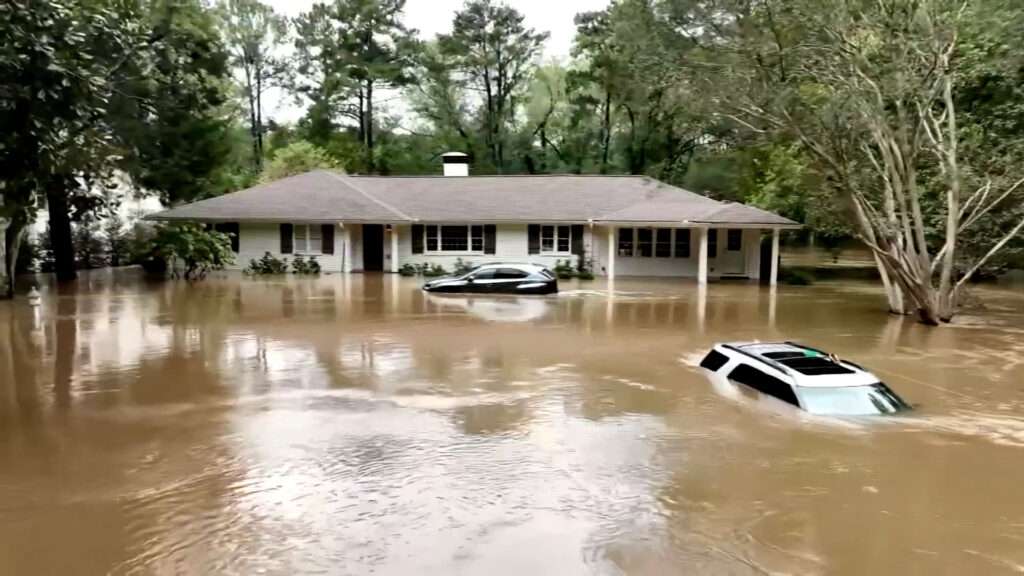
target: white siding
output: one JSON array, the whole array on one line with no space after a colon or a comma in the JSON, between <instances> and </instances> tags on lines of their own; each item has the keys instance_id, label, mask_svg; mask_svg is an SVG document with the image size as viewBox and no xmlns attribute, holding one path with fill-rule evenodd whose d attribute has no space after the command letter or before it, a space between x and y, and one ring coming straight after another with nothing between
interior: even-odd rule
<instances>
[{"instance_id":1,"label":"white siding","mask_svg":"<svg viewBox=\"0 0 1024 576\"><path fill-rule=\"evenodd\" d=\"M553 268L558 260L575 259L573 255L528 255L528 224L498 224L496 228L496 255L486 255L481 253L457 255L412 254L411 225L398 225L390 232L386 230L384 236L385 270L389 270L392 257L390 234L398 232L399 264L438 264L451 272L460 256L467 263L478 264L501 261L534 263ZM617 256L616 261L616 276L664 276L697 277L697 234L693 232L690 258L646 258ZM254 224L244 223L240 225L239 251L232 269L242 269L253 259L259 259L266 251L278 258L292 259L295 254L280 254L279 224ZM603 226L584 226L584 248L587 256L593 259L594 274L606 275L608 256L608 228ZM760 265L760 230L750 229L743 232L742 270L751 278L758 278ZM345 229L336 227L334 254L316 256L325 272L341 272L344 253ZM352 245L352 270L362 271L363 261L362 225L348 224ZM720 256L725 253L727 238L724 228L719 230L718 252ZM709 258L709 275L715 277L719 275L717 258Z\"/></svg>"},{"instance_id":2,"label":"white siding","mask_svg":"<svg viewBox=\"0 0 1024 576\"><path fill-rule=\"evenodd\" d=\"M279 223L241 223L239 235L239 252L236 256L234 264L229 269L243 270L251 260L261 258L266 252L270 252L275 258L291 260L296 254L281 254L280 249L280 240ZM335 247L333 255L317 255L317 259L324 271L331 272L339 272L341 268L341 263L343 232L340 228L335 228Z\"/></svg>"}]
</instances>

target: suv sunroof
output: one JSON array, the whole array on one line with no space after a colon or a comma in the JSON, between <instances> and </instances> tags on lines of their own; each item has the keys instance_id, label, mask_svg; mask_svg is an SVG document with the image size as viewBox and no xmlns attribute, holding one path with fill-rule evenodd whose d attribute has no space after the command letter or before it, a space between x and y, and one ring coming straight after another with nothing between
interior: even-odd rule
<instances>
[{"instance_id":1,"label":"suv sunroof","mask_svg":"<svg viewBox=\"0 0 1024 576\"><path fill-rule=\"evenodd\" d=\"M801 356L791 356L784 358L776 358L776 360L786 366L794 369L803 374L810 375L828 375L851 374L855 372L824 357L799 355Z\"/></svg>"}]
</instances>

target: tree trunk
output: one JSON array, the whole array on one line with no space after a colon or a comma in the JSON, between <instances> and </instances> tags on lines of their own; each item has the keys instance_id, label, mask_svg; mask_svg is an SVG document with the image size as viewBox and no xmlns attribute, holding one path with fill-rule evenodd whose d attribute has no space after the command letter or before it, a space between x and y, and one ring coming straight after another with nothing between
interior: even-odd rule
<instances>
[{"instance_id":1,"label":"tree trunk","mask_svg":"<svg viewBox=\"0 0 1024 576\"><path fill-rule=\"evenodd\" d=\"M368 78L366 88L366 139L367 167L369 173L375 173L374 147L373 90L373 80Z\"/></svg>"},{"instance_id":2,"label":"tree trunk","mask_svg":"<svg viewBox=\"0 0 1024 576\"><path fill-rule=\"evenodd\" d=\"M48 191L47 198L51 241L54 255L56 279L60 282L73 281L76 277L74 250L70 218L66 192L64 188L64 181L56 184L60 189Z\"/></svg>"},{"instance_id":3,"label":"tree trunk","mask_svg":"<svg viewBox=\"0 0 1024 576\"><path fill-rule=\"evenodd\" d=\"M250 132L252 140L253 158L253 166L258 173L261 169L261 163L260 146L258 140L258 132L257 123L255 94L252 79L252 73L250 67L245 65L246 87L246 93L249 107L250 125Z\"/></svg>"},{"instance_id":4,"label":"tree trunk","mask_svg":"<svg viewBox=\"0 0 1024 576\"><path fill-rule=\"evenodd\" d=\"M0 218L0 237L3 241L0 244L0 275L0 299L10 299L13 295L12 284L11 279L13 275L8 265L7 250L6 232L12 222L5 218Z\"/></svg>"},{"instance_id":5,"label":"tree trunk","mask_svg":"<svg viewBox=\"0 0 1024 576\"><path fill-rule=\"evenodd\" d=\"M256 67L255 114L257 167L262 169L264 145L263 138L264 131L262 121L262 77L263 71L260 67Z\"/></svg>"},{"instance_id":6,"label":"tree trunk","mask_svg":"<svg viewBox=\"0 0 1024 576\"><path fill-rule=\"evenodd\" d=\"M11 219L3 237L3 242L5 246L5 259L1 261L4 269L4 284L0 289L0 299L14 298L14 293L17 259L27 226L24 216L17 216Z\"/></svg>"},{"instance_id":7,"label":"tree trunk","mask_svg":"<svg viewBox=\"0 0 1024 576\"><path fill-rule=\"evenodd\" d=\"M608 169L608 164L611 133L611 114L610 110L611 104L611 92L607 89L605 97L602 130L602 156L600 174L606 174Z\"/></svg>"}]
</instances>

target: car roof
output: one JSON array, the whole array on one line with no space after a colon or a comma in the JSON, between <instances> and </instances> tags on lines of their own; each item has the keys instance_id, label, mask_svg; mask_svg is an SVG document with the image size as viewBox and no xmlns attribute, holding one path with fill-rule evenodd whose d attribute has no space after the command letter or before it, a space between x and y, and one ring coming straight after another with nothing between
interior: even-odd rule
<instances>
[{"instance_id":1,"label":"car roof","mask_svg":"<svg viewBox=\"0 0 1024 576\"><path fill-rule=\"evenodd\" d=\"M476 269L497 268L517 268L529 271L538 271L546 269L541 265L526 263L515 263L499 262L497 263L487 263L476 267Z\"/></svg>"},{"instance_id":2,"label":"car roof","mask_svg":"<svg viewBox=\"0 0 1024 576\"><path fill-rule=\"evenodd\" d=\"M745 342L724 344L759 360L791 377L795 386L808 387L841 387L874 385L880 381L877 377L855 364L837 357L821 350L789 341L783 342Z\"/></svg>"}]
</instances>

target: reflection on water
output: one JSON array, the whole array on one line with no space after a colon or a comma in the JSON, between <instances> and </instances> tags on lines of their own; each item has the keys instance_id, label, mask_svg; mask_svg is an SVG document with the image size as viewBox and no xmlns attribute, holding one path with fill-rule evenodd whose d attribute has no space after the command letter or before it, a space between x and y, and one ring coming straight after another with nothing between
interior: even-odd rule
<instances>
[{"instance_id":1,"label":"reflection on water","mask_svg":"<svg viewBox=\"0 0 1024 576\"><path fill-rule=\"evenodd\" d=\"M1024 296L992 288L982 295L986 308L968 311L955 326L932 330L879 312L883 298L869 285L766 289L739 284L696 285L670 280L574 284L552 297L431 296L420 292L415 282L390 275L263 280L228 277L198 284L144 282L131 272L97 272L69 290L44 289L40 309L19 301L0 305L0 573L488 573L719 573L723 574L1010 573L1024 570L1024 417ZM919 408L909 416L890 420L827 420L788 410L709 378L694 364L714 341L795 338L863 363Z\"/></svg>"}]
</instances>

